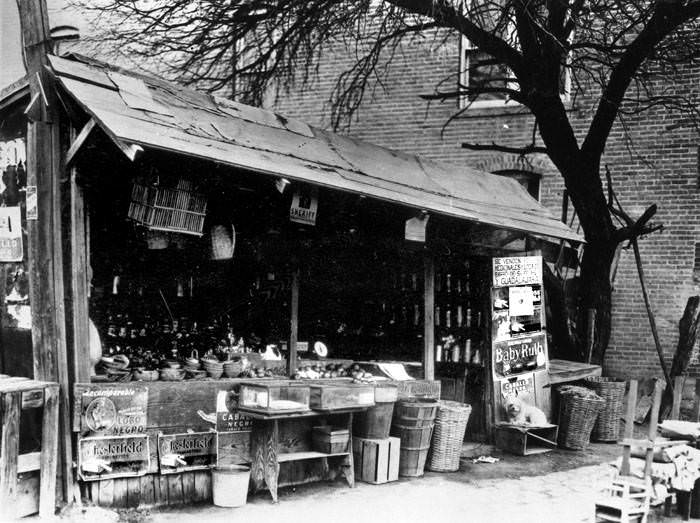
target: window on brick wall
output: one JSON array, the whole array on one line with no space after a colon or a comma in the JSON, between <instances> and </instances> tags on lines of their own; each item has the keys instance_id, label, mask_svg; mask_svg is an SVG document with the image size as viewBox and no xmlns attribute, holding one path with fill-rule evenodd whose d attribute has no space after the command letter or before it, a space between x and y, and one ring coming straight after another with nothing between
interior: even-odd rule
<instances>
[{"instance_id":1,"label":"window on brick wall","mask_svg":"<svg viewBox=\"0 0 700 523\"><path fill-rule=\"evenodd\" d=\"M540 183L541 175L530 171L514 170L510 169L508 170L502 170L494 171L495 174L515 179L524 187L533 198L539 200L540 194Z\"/></svg>"}]
</instances>

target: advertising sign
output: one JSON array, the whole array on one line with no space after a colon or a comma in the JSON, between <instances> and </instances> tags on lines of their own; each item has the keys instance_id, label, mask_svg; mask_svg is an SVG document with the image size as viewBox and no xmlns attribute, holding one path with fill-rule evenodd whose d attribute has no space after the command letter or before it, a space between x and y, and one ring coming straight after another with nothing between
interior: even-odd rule
<instances>
[{"instance_id":1,"label":"advertising sign","mask_svg":"<svg viewBox=\"0 0 700 523\"><path fill-rule=\"evenodd\" d=\"M530 372L538 370L545 370L547 361L545 337L545 333L538 333L530 336L495 342L493 348L494 374L499 377L504 377L525 372Z\"/></svg>"},{"instance_id":2,"label":"advertising sign","mask_svg":"<svg viewBox=\"0 0 700 523\"><path fill-rule=\"evenodd\" d=\"M134 386L132 387L108 388L97 388L84 391L81 397L81 418L80 429L82 435L99 436L113 435L117 436L143 434L146 430L148 391L147 387Z\"/></svg>"},{"instance_id":3,"label":"advertising sign","mask_svg":"<svg viewBox=\"0 0 700 523\"><path fill-rule=\"evenodd\" d=\"M140 436L125 436L89 437L80 439L78 443L79 449L79 472L81 479L86 481L125 477L141 476L146 474L150 465L150 456L149 441L146 435Z\"/></svg>"},{"instance_id":4,"label":"advertising sign","mask_svg":"<svg viewBox=\"0 0 700 523\"><path fill-rule=\"evenodd\" d=\"M158 449L159 465L161 474L169 474L192 470L205 469L214 465L216 458L216 432L210 431L208 432L198 432L162 435L158 436Z\"/></svg>"},{"instance_id":5,"label":"advertising sign","mask_svg":"<svg viewBox=\"0 0 700 523\"><path fill-rule=\"evenodd\" d=\"M290 221L308 225L315 225L316 221L318 206L318 189L315 187L304 187L296 190L293 195L290 210Z\"/></svg>"},{"instance_id":6,"label":"advertising sign","mask_svg":"<svg viewBox=\"0 0 700 523\"><path fill-rule=\"evenodd\" d=\"M216 428L217 432L252 432L253 418L247 415L241 414L238 410L238 395L231 391L219 391L217 398L217 403Z\"/></svg>"},{"instance_id":7,"label":"advertising sign","mask_svg":"<svg viewBox=\"0 0 700 523\"><path fill-rule=\"evenodd\" d=\"M0 207L0 262L15 262L22 261L23 257L23 248L20 207Z\"/></svg>"}]
</instances>

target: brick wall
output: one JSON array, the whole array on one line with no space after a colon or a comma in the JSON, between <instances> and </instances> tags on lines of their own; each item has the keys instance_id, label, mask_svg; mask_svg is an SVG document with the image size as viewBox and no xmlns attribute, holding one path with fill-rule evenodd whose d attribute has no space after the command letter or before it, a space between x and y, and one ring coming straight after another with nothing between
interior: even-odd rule
<instances>
[{"instance_id":1,"label":"brick wall","mask_svg":"<svg viewBox=\"0 0 700 523\"><path fill-rule=\"evenodd\" d=\"M632 141L626 141L621 126L616 126L610 137L603 163L610 166L621 202L630 214L637 217L652 203L658 203L657 220L664 223L664 231L641 240L640 246L652 302L663 346L669 365L677 340L677 325L688 297L699 291L693 280L696 242L700 242L700 233L697 134L691 125L674 126L677 120L661 108L626 120ZM560 212L563 182L546 156L534 156L524 162L512 155L468 151L459 147L462 142L497 142L513 145L527 144L532 130L532 118L522 109L471 109L443 130L444 123L456 111L456 102L426 104L418 95L434 90L435 80L458 71L458 48L455 40L442 43L428 41L398 50L390 74L383 84L367 94L360 111L347 132L385 146L490 171L505 169L529 170L542 174L541 201L556 213ZM611 375L638 377L661 374L631 250L623 250L614 289L612 338L605 362L605 372ZM327 128L330 121L327 101L338 74L351 65L352 55L339 48L328 55L310 86L282 97L273 104L278 111ZM588 99L578 100L570 113L580 137L588 126L596 98L591 94ZM700 64L682 70L671 88L697 97L697 85L700 78ZM697 358L690 369L693 374L700 374Z\"/></svg>"}]
</instances>

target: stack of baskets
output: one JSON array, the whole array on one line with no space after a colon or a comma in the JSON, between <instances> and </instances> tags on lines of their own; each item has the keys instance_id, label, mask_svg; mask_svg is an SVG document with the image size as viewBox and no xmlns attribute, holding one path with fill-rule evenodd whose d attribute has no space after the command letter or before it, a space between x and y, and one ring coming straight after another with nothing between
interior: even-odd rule
<instances>
[{"instance_id":1,"label":"stack of baskets","mask_svg":"<svg viewBox=\"0 0 700 523\"><path fill-rule=\"evenodd\" d=\"M218 360L212 359L204 359L204 358L200 360L202 365L206 371L209 376L213 378L220 378L224 371L224 364Z\"/></svg>"},{"instance_id":2,"label":"stack of baskets","mask_svg":"<svg viewBox=\"0 0 700 523\"><path fill-rule=\"evenodd\" d=\"M435 421L430 458L428 466L429 470L439 472L452 472L459 470L460 457L465 433L471 410L470 405L453 401L440 401Z\"/></svg>"},{"instance_id":3,"label":"stack of baskets","mask_svg":"<svg viewBox=\"0 0 700 523\"><path fill-rule=\"evenodd\" d=\"M558 441L560 447L576 450L582 450L586 448L590 440L590 436L598 416L605 405L605 400L586 387L571 385L563 385L558 390L560 397L560 407Z\"/></svg>"},{"instance_id":4,"label":"stack of baskets","mask_svg":"<svg viewBox=\"0 0 700 523\"><path fill-rule=\"evenodd\" d=\"M626 385L626 381L607 377L587 377L585 381L584 385L592 390L606 402L598 416L591 435L591 439L595 441L610 442L618 441L619 435L619 424L623 411L623 403Z\"/></svg>"}]
</instances>

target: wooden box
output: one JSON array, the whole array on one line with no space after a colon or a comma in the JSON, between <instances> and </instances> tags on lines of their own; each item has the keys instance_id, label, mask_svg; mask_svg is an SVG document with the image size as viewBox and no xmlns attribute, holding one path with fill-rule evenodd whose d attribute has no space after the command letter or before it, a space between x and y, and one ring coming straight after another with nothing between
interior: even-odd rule
<instances>
[{"instance_id":1,"label":"wooden box","mask_svg":"<svg viewBox=\"0 0 700 523\"><path fill-rule=\"evenodd\" d=\"M496 425L495 430L495 443L496 447L514 454L521 455L528 455L548 452L556 448L557 432L558 428L557 425L533 426L517 425L501 423Z\"/></svg>"},{"instance_id":2,"label":"wooden box","mask_svg":"<svg viewBox=\"0 0 700 523\"><path fill-rule=\"evenodd\" d=\"M310 405L312 409L328 411L367 406L368 407L374 406L374 401L375 393L373 385L327 383L329 384L312 384L310 387Z\"/></svg>"},{"instance_id":3,"label":"wooden box","mask_svg":"<svg viewBox=\"0 0 700 523\"><path fill-rule=\"evenodd\" d=\"M440 399L441 383L440 381L424 380L417 380L393 381L392 383L396 384L398 388L398 400L415 398L436 399Z\"/></svg>"},{"instance_id":4,"label":"wooden box","mask_svg":"<svg viewBox=\"0 0 700 523\"><path fill-rule=\"evenodd\" d=\"M350 431L346 428L336 428L326 425L322 426L317 426L313 427L312 437L313 449L318 452L329 454L345 453L349 452L349 447Z\"/></svg>"},{"instance_id":5,"label":"wooden box","mask_svg":"<svg viewBox=\"0 0 700 523\"><path fill-rule=\"evenodd\" d=\"M369 439L353 437L353 454L356 479L373 484L380 484L398 480L399 473L400 439L395 437L390 437L386 439Z\"/></svg>"},{"instance_id":6,"label":"wooden box","mask_svg":"<svg viewBox=\"0 0 700 523\"><path fill-rule=\"evenodd\" d=\"M277 381L268 383L245 383L240 385L239 408L267 414L294 412L303 412L309 410L309 387L300 385Z\"/></svg>"}]
</instances>

